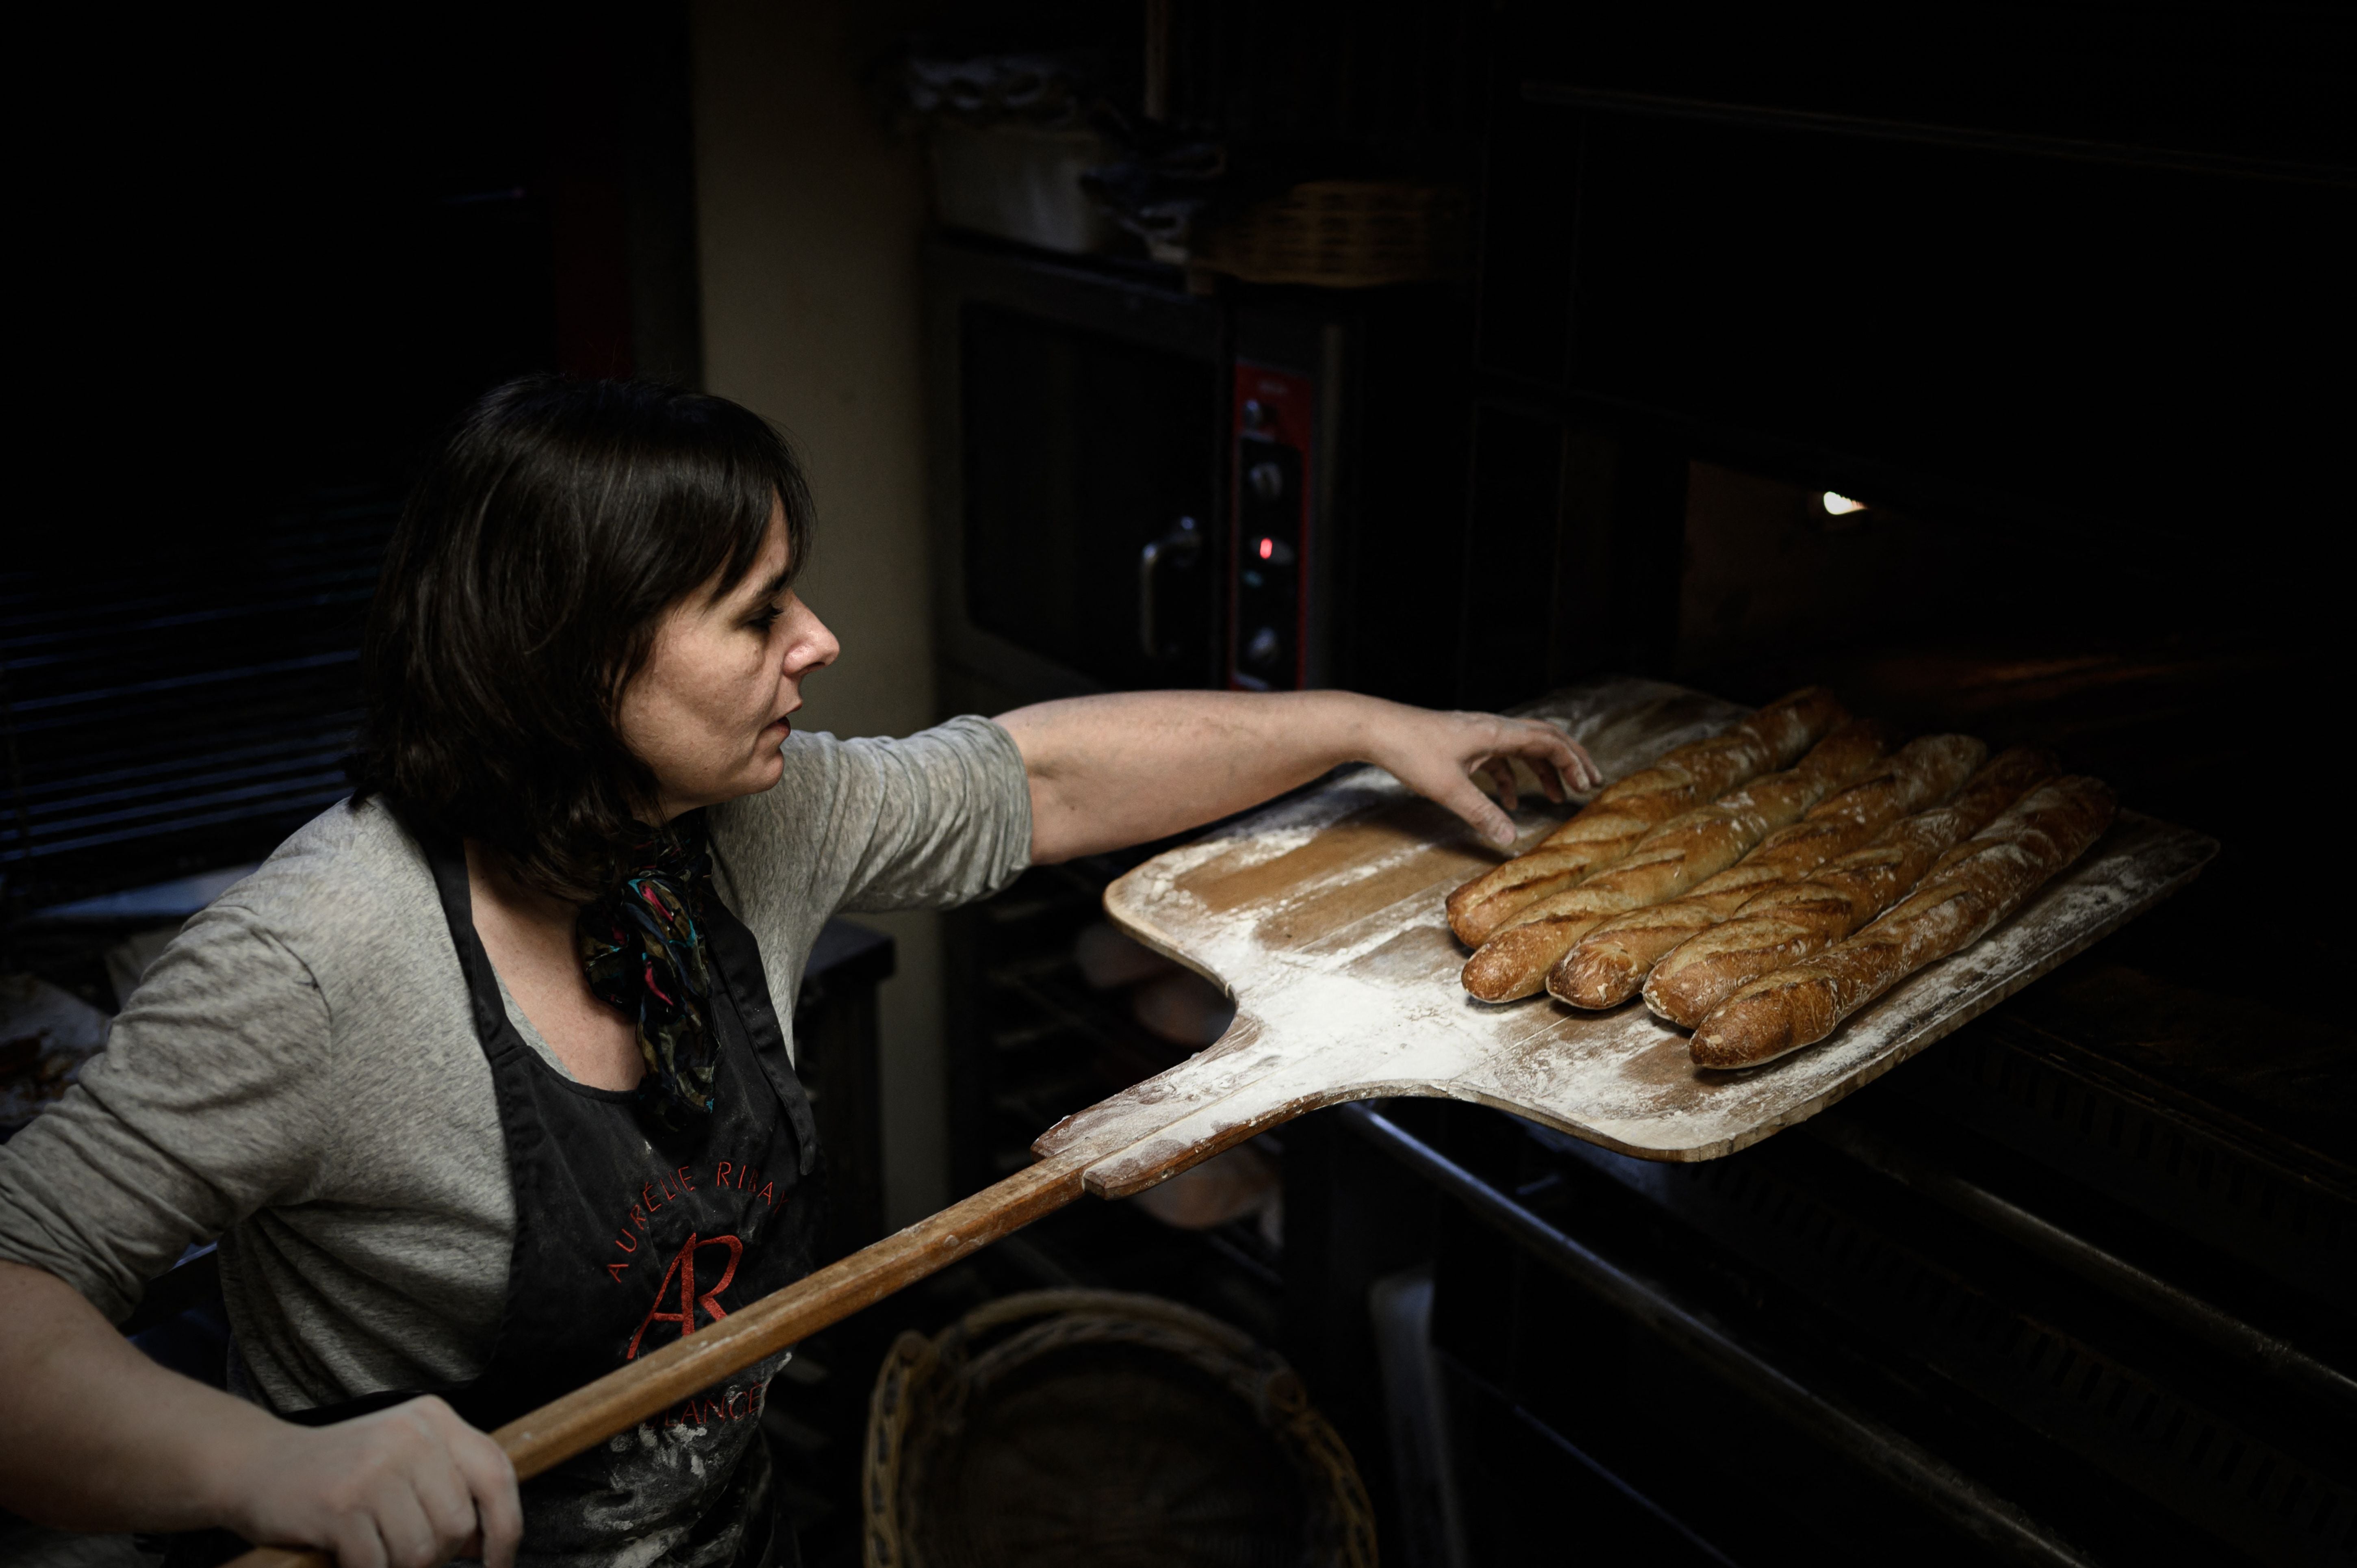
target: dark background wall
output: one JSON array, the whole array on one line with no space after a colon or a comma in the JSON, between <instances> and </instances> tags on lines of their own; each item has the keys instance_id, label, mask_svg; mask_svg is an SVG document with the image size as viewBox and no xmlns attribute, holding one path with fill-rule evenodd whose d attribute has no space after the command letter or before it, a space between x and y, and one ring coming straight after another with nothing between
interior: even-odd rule
<instances>
[{"instance_id":1,"label":"dark background wall","mask_svg":"<svg viewBox=\"0 0 2357 1568\"><path fill-rule=\"evenodd\" d=\"M0 585L8 743L0 851L12 910L257 855L341 789L335 765L350 730L356 635L394 510L420 451L481 390L528 370L700 378L683 6L369 10L320 13L293 26L252 17L175 17L123 30L48 17L18 56L47 98L18 192L24 365L39 368L22 397L18 450L40 478L21 493Z\"/></svg>"}]
</instances>

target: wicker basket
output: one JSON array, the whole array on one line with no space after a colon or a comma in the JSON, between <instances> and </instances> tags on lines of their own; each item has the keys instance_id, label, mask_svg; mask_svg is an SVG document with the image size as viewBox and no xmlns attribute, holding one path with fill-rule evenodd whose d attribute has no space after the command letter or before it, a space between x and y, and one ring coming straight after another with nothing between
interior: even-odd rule
<instances>
[{"instance_id":1,"label":"wicker basket","mask_svg":"<svg viewBox=\"0 0 2357 1568\"><path fill-rule=\"evenodd\" d=\"M1074 1289L1007 1296L974 1312L934 1340L904 1333L888 1356L875 1385L863 1471L868 1568L1189 1568L1192 1564L1279 1568L1376 1568L1371 1508L1351 1456L1284 1362L1235 1329L1182 1305L1150 1296Z\"/></svg>"},{"instance_id":2,"label":"wicker basket","mask_svg":"<svg viewBox=\"0 0 2357 1568\"><path fill-rule=\"evenodd\" d=\"M1362 287L1443 278L1463 272L1469 259L1471 205L1469 194L1458 188L1393 181L1326 180L1297 185L1283 199L1262 202L1211 231L1192 251L1193 265L1253 283Z\"/></svg>"}]
</instances>

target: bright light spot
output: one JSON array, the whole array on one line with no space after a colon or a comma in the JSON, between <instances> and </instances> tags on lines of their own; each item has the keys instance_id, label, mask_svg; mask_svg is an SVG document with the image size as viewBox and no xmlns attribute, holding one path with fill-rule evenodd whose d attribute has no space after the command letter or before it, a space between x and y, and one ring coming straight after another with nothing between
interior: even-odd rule
<instances>
[{"instance_id":1,"label":"bright light spot","mask_svg":"<svg viewBox=\"0 0 2357 1568\"><path fill-rule=\"evenodd\" d=\"M1274 552L1274 542L1272 539L1265 537L1258 543L1258 553L1260 558L1265 561L1271 559Z\"/></svg>"},{"instance_id":2,"label":"bright light spot","mask_svg":"<svg viewBox=\"0 0 2357 1568\"><path fill-rule=\"evenodd\" d=\"M1825 512L1830 515L1838 516L1857 512L1866 510L1866 503L1831 491L1823 492L1821 503Z\"/></svg>"}]
</instances>

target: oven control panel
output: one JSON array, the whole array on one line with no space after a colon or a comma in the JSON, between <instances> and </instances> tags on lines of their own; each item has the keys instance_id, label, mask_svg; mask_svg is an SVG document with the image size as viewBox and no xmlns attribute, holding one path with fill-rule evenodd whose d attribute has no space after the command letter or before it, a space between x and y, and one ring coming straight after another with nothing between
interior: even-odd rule
<instances>
[{"instance_id":1,"label":"oven control panel","mask_svg":"<svg viewBox=\"0 0 2357 1568\"><path fill-rule=\"evenodd\" d=\"M1229 616L1228 681L1231 688L1261 691L1295 690L1306 685L1311 553L1320 542L1311 537L1310 480L1313 474L1313 382L1305 376L1240 360L1235 365L1231 459L1233 575Z\"/></svg>"}]
</instances>

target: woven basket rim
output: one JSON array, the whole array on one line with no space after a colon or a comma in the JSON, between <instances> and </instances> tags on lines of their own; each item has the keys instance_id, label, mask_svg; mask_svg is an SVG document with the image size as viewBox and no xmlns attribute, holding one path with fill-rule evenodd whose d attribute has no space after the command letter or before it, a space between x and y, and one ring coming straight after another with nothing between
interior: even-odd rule
<instances>
[{"instance_id":1,"label":"woven basket rim","mask_svg":"<svg viewBox=\"0 0 2357 1568\"><path fill-rule=\"evenodd\" d=\"M1329 1515L1337 1550L1327 1559L1338 1568L1374 1568L1376 1559L1371 1505L1348 1448L1311 1402L1285 1359L1234 1326L1182 1303L1139 1293L1072 1288L1020 1293L994 1300L966 1314L935 1337L908 1330L899 1336L877 1370L863 1459L864 1559L870 1568L921 1568L902 1519L903 1490L913 1484L910 1424L920 1409L947 1415L933 1403L940 1382L1022 1349L1043 1355L1066 1345L1130 1343L1172 1355L1218 1381L1253 1411L1267 1433L1299 1467L1314 1518ZM988 1372L985 1383L1030 1358L1022 1356Z\"/></svg>"}]
</instances>

